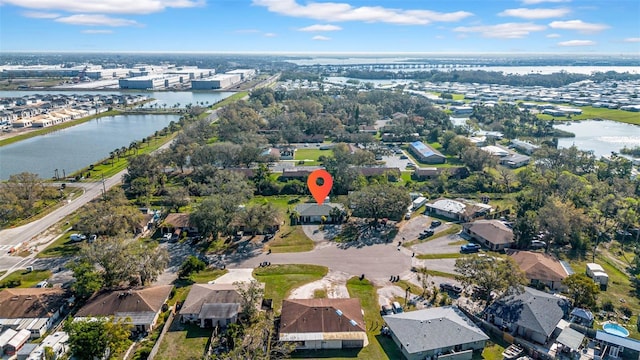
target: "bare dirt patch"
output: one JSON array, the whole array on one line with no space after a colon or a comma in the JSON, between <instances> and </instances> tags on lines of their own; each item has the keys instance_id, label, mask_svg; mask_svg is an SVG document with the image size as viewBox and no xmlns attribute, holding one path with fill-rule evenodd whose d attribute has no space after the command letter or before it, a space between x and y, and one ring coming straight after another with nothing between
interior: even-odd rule
<instances>
[{"instance_id":1,"label":"bare dirt patch","mask_svg":"<svg viewBox=\"0 0 640 360\"><path fill-rule=\"evenodd\" d=\"M346 282L350 277L350 275L339 271L330 271L324 278L304 285L293 290L289 296L290 299L312 299L316 290L322 290L326 291L327 298L349 298L349 294L346 287Z\"/></svg>"}]
</instances>

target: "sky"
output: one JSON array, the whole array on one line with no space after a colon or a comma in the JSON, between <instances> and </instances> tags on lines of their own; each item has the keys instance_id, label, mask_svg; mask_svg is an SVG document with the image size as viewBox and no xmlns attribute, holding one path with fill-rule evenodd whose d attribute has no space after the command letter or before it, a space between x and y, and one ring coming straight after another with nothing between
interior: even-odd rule
<instances>
[{"instance_id":1,"label":"sky","mask_svg":"<svg viewBox=\"0 0 640 360\"><path fill-rule=\"evenodd\" d=\"M322 53L555 53L640 54L640 0L329 0L0 0L0 52L18 51L137 52Z\"/></svg>"}]
</instances>

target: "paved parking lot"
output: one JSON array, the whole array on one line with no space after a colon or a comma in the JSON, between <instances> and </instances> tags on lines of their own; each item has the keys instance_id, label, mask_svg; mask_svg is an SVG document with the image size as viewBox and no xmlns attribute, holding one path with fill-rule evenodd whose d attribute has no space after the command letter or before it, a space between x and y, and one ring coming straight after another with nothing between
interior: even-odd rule
<instances>
[{"instance_id":1,"label":"paved parking lot","mask_svg":"<svg viewBox=\"0 0 640 360\"><path fill-rule=\"evenodd\" d=\"M467 241L457 234L453 234L455 235L450 235L423 242L420 243L411 247L417 254L438 254L459 253L461 245L457 244L450 244L462 241ZM436 230L440 230L439 228Z\"/></svg>"},{"instance_id":2,"label":"paved parking lot","mask_svg":"<svg viewBox=\"0 0 640 360\"><path fill-rule=\"evenodd\" d=\"M429 229L431 225L431 221L436 220L436 219L423 214L417 214L411 219L403 223L397 235L396 236L395 241L408 241L417 239L422 231L426 229ZM447 230L452 224L444 222L438 227L433 229L437 232L433 235L437 237L437 233L443 231Z\"/></svg>"}]
</instances>

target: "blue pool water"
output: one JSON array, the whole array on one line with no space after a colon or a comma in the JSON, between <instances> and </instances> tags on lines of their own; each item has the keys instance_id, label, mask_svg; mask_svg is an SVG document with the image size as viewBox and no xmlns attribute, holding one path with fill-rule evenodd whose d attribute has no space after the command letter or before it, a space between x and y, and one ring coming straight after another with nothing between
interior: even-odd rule
<instances>
[{"instance_id":1,"label":"blue pool water","mask_svg":"<svg viewBox=\"0 0 640 360\"><path fill-rule=\"evenodd\" d=\"M607 333L618 336L623 337L628 337L629 335L629 331L623 327L617 324L613 323L607 323L602 326L604 331Z\"/></svg>"}]
</instances>

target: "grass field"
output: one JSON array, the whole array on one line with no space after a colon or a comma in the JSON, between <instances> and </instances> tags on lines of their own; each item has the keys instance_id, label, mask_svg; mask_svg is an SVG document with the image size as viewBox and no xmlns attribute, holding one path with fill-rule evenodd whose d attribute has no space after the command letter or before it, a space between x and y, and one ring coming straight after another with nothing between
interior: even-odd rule
<instances>
[{"instance_id":1,"label":"grass field","mask_svg":"<svg viewBox=\"0 0 640 360\"><path fill-rule=\"evenodd\" d=\"M545 120L549 120L553 119L565 121L570 120L600 119L611 120L626 123L637 125L640 125L640 113L615 109L601 108L594 108L590 106L578 107L584 112L580 115L573 116L570 118L553 116L545 114L537 114L538 118Z\"/></svg>"},{"instance_id":2,"label":"grass field","mask_svg":"<svg viewBox=\"0 0 640 360\"><path fill-rule=\"evenodd\" d=\"M262 203L266 202L270 203L280 211L285 221L273 240L268 243L265 249L270 249L274 253L297 252L303 252L312 250L314 246L313 241L304 234L301 226L291 226L288 216L288 212L294 208L296 204L306 201L308 197L292 196L279 196L265 197L259 196L251 200L251 203Z\"/></svg>"},{"instance_id":3,"label":"grass field","mask_svg":"<svg viewBox=\"0 0 640 360\"><path fill-rule=\"evenodd\" d=\"M71 242L70 239L71 232L65 234L55 241L48 246L47 248L36 255L37 258L52 258L72 256L76 254L80 249L79 244L82 242Z\"/></svg>"},{"instance_id":4,"label":"grass field","mask_svg":"<svg viewBox=\"0 0 640 360\"><path fill-rule=\"evenodd\" d=\"M216 269L208 269L192 274L190 277L191 280L196 283L202 283L206 284L210 281L214 280L223 275L229 272L228 270Z\"/></svg>"},{"instance_id":5,"label":"grass field","mask_svg":"<svg viewBox=\"0 0 640 360\"><path fill-rule=\"evenodd\" d=\"M199 359L203 358L206 345L212 333L212 329L203 329L196 325L186 324L181 324L177 320L173 322L172 327L165 335L159 347L159 350L155 358L161 360L184 360Z\"/></svg>"},{"instance_id":6,"label":"grass field","mask_svg":"<svg viewBox=\"0 0 640 360\"><path fill-rule=\"evenodd\" d=\"M291 290L307 283L321 279L327 274L328 268L323 266L311 265L306 265L288 264L286 265L272 265L268 267L260 268L256 268L253 272L254 277L259 281L265 283L265 293L264 297L268 299L273 299L274 311L279 312L283 301Z\"/></svg>"},{"instance_id":7,"label":"grass field","mask_svg":"<svg viewBox=\"0 0 640 360\"><path fill-rule=\"evenodd\" d=\"M0 288L7 287L4 285L10 282L18 280L22 283L16 287L23 288L28 288L33 287L40 281L48 279L52 275L51 271L47 270L36 270L29 272L25 270L17 270L6 277L0 284Z\"/></svg>"},{"instance_id":8,"label":"grass field","mask_svg":"<svg viewBox=\"0 0 640 360\"><path fill-rule=\"evenodd\" d=\"M294 160L300 161L304 161L304 165L309 166L314 166L320 164L319 160L320 156L330 156L333 152L330 150L322 150L315 148L310 148L308 149L304 148L302 149L298 149L295 151Z\"/></svg>"},{"instance_id":9,"label":"grass field","mask_svg":"<svg viewBox=\"0 0 640 360\"><path fill-rule=\"evenodd\" d=\"M456 259L464 255L457 253L443 253L441 254L423 254L417 255L415 256L419 259L430 259L428 260L435 259Z\"/></svg>"}]
</instances>

